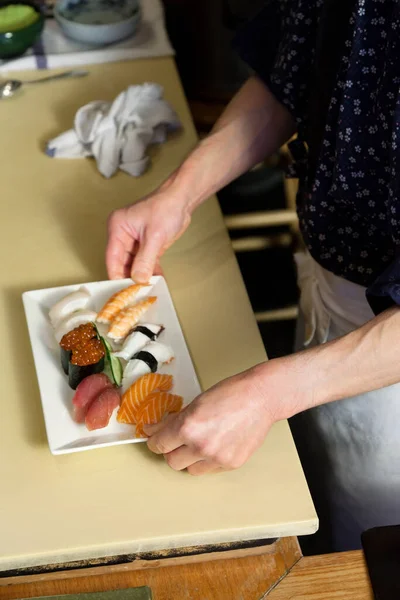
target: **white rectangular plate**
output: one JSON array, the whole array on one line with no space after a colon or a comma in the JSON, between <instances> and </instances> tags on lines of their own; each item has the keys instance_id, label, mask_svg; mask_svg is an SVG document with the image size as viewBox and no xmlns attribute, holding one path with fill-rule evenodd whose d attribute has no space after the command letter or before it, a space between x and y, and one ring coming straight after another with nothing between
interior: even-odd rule
<instances>
[{"instance_id":1,"label":"white rectangular plate","mask_svg":"<svg viewBox=\"0 0 400 600\"><path fill-rule=\"evenodd\" d=\"M112 294L132 284L132 280L126 280L97 282L31 291L23 293L23 300L36 369L50 450L54 454L61 454L120 444L133 443L143 441L134 437L136 431L133 426L117 423L115 410L107 428L89 432L84 425L75 423L72 418L72 399L75 392L69 388L68 381L61 367L59 350L48 316L49 309L60 299L83 286L89 291L92 297L88 308L98 311ZM173 393L183 396L185 404L191 402L201 391L195 371L165 279L159 275L150 280L151 287L144 288L137 296L137 302L150 295L157 296L157 301L144 315L140 322L161 324L166 328L160 336L159 341L171 346L175 354L175 359L169 364L162 367L159 371L173 375L174 379Z\"/></svg>"}]
</instances>

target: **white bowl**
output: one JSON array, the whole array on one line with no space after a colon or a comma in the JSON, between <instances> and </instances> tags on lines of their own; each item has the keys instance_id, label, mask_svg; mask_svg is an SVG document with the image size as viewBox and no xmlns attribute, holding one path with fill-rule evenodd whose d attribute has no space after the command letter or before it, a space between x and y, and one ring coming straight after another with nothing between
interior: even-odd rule
<instances>
[{"instance_id":1,"label":"white bowl","mask_svg":"<svg viewBox=\"0 0 400 600\"><path fill-rule=\"evenodd\" d=\"M54 16L67 37L80 42L97 46L109 44L119 41L131 36L136 32L141 16L139 0L60 0L55 4Z\"/></svg>"}]
</instances>

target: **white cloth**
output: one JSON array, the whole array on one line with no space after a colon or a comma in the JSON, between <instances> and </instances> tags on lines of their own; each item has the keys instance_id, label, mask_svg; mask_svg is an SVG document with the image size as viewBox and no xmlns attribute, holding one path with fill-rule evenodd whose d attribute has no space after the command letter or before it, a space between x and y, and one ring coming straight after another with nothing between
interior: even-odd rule
<instances>
[{"instance_id":1,"label":"white cloth","mask_svg":"<svg viewBox=\"0 0 400 600\"><path fill-rule=\"evenodd\" d=\"M307 346L313 342L323 343L328 340L332 319L334 327L346 332L362 325L374 317L373 313L366 300L365 288L335 275L324 269L314 260L308 252L295 253L298 278L298 284L301 290L300 307L305 320L305 334L304 345Z\"/></svg>"},{"instance_id":2,"label":"white cloth","mask_svg":"<svg viewBox=\"0 0 400 600\"><path fill-rule=\"evenodd\" d=\"M340 551L361 547L360 534L370 527L400 523L400 383L378 390L318 407L296 416L290 423L320 519L321 527L319 542L317 533L315 546L311 535L305 542L309 552ZM301 291L301 311L307 324L305 340L310 346L343 336L374 317L366 299L365 288L336 276L322 268L307 254L296 254L299 284Z\"/></svg>"},{"instance_id":3,"label":"white cloth","mask_svg":"<svg viewBox=\"0 0 400 600\"><path fill-rule=\"evenodd\" d=\"M180 122L174 110L163 98L163 89L159 84L147 83L142 85L131 86L125 91L118 95L114 102L94 101L84 106L77 111L74 122L74 128L47 142L46 154L54 158L74 158L95 157L100 174L109 179L119 169L133 176L141 176L150 161L146 151L149 145L165 143L168 132L176 130L180 127Z\"/></svg>"},{"instance_id":4,"label":"white cloth","mask_svg":"<svg viewBox=\"0 0 400 600\"><path fill-rule=\"evenodd\" d=\"M45 27L40 40L21 57L6 61L0 60L0 73L19 70L79 67L85 65L143 58L170 56L174 55L174 50L169 40L165 25L163 6L161 0L141 0L142 19L137 32L131 38L105 47L95 47L77 42L66 37L55 19L46 19Z\"/></svg>"}]
</instances>

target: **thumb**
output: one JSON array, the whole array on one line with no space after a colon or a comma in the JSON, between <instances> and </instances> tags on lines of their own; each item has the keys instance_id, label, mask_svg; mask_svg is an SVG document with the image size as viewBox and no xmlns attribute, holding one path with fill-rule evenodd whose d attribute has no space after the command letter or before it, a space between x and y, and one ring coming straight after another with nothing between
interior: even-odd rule
<instances>
[{"instance_id":1,"label":"thumb","mask_svg":"<svg viewBox=\"0 0 400 600\"><path fill-rule=\"evenodd\" d=\"M131 274L132 279L136 282L143 283L147 283L153 274L157 265L159 257L162 252L164 241L164 237L161 232L152 230L145 233L144 240L140 242L139 248L132 265Z\"/></svg>"}]
</instances>

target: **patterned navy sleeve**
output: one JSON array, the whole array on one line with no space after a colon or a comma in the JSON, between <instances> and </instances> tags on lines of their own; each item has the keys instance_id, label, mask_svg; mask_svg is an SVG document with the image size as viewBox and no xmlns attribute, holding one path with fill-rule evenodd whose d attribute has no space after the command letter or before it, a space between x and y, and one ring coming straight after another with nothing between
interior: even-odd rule
<instances>
[{"instance_id":1,"label":"patterned navy sleeve","mask_svg":"<svg viewBox=\"0 0 400 600\"><path fill-rule=\"evenodd\" d=\"M369 303L373 311L376 315L393 306L400 305L400 256L399 259L393 261L386 269L367 289L366 295Z\"/></svg>"},{"instance_id":2,"label":"patterned navy sleeve","mask_svg":"<svg viewBox=\"0 0 400 600\"><path fill-rule=\"evenodd\" d=\"M240 56L270 89L277 99L287 107L299 124L304 120L306 104L306 94L314 55L316 31L321 0L269 0L257 16L240 30L235 37L234 46Z\"/></svg>"}]
</instances>

